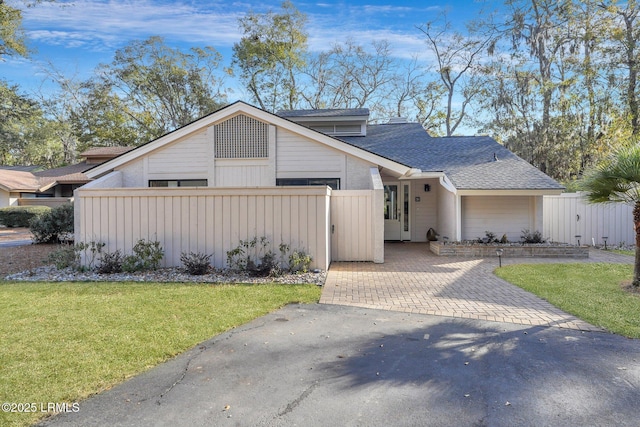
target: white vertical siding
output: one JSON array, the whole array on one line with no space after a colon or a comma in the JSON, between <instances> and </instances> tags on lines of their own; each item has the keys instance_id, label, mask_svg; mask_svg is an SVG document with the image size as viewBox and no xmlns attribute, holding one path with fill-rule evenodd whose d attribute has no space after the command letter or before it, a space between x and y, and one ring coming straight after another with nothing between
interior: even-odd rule
<instances>
[{"instance_id":1,"label":"white vertical siding","mask_svg":"<svg viewBox=\"0 0 640 427\"><path fill-rule=\"evenodd\" d=\"M259 158L217 159L214 154L215 132L209 127L148 154L144 158L134 161L119 168L123 173L124 187L131 188L147 186L148 180L207 179L210 187L261 187L274 186L276 178L339 178L341 182L341 189L369 189L369 169L372 164L274 126L270 125L268 128L269 158Z\"/></svg>"},{"instance_id":2,"label":"white vertical siding","mask_svg":"<svg viewBox=\"0 0 640 427\"><path fill-rule=\"evenodd\" d=\"M150 153L147 157L148 165L148 179L186 179L190 178L197 179L203 179L207 177L208 173L208 169L213 159L209 155L210 152L209 147L210 141L207 140L207 133L206 129L187 138L155 152Z\"/></svg>"},{"instance_id":3,"label":"white vertical siding","mask_svg":"<svg viewBox=\"0 0 640 427\"><path fill-rule=\"evenodd\" d=\"M215 162L215 187L263 187L275 185L275 180L268 160L228 160L217 159Z\"/></svg>"},{"instance_id":4,"label":"white vertical siding","mask_svg":"<svg viewBox=\"0 0 640 427\"><path fill-rule=\"evenodd\" d=\"M352 156L346 155L346 181L341 184L341 189L348 190L359 190L370 189L371 185L370 168L377 166Z\"/></svg>"},{"instance_id":5,"label":"white vertical siding","mask_svg":"<svg viewBox=\"0 0 640 427\"><path fill-rule=\"evenodd\" d=\"M432 180L412 181L412 190L410 203L411 209L411 240L415 242L423 242L427 240L426 237L429 228L433 228L439 235L443 232L439 229L438 218L438 203L439 191L446 191L440 187L437 179ZM424 191L424 184L430 184L430 189L429 193ZM416 201L416 197L420 198L419 202Z\"/></svg>"},{"instance_id":6,"label":"white vertical siding","mask_svg":"<svg viewBox=\"0 0 640 427\"><path fill-rule=\"evenodd\" d=\"M276 172L278 178L293 178L297 177L314 178L340 178L342 182L345 182L346 176L346 155L335 150L301 137L291 132L280 129L278 131L276 153Z\"/></svg>"},{"instance_id":7,"label":"white vertical siding","mask_svg":"<svg viewBox=\"0 0 640 427\"><path fill-rule=\"evenodd\" d=\"M263 236L269 238L276 254L280 243L290 244L291 249L303 249L312 255L314 267L325 269L329 266L329 241L328 219L329 193L327 188L307 187L288 187L282 188L247 189L239 188L226 189L200 188L78 189L76 195L80 202L76 208L76 242L100 241L106 243L105 251L120 250L128 254L139 239L159 240L165 251L163 266L179 266L181 252L196 251L214 255L212 262L213 266L222 267L226 265L226 252L238 246L239 241Z\"/></svg>"},{"instance_id":8,"label":"white vertical siding","mask_svg":"<svg viewBox=\"0 0 640 427\"><path fill-rule=\"evenodd\" d=\"M371 207L373 214L372 234L373 260L376 263L384 263L384 185L378 169L376 166L370 167L370 187L372 194L372 207Z\"/></svg>"},{"instance_id":9,"label":"white vertical siding","mask_svg":"<svg viewBox=\"0 0 640 427\"><path fill-rule=\"evenodd\" d=\"M448 237L452 241L457 240L457 209L456 204L457 196L449 191L438 186L438 219L436 231L442 237Z\"/></svg>"},{"instance_id":10,"label":"white vertical siding","mask_svg":"<svg viewBox=\"0 0 640 427\"><path fill-rule=\"evenodd\" d=\"M148 180L145 167L148 163L145 157L143 158L125 165L117 169L122 173L122 187L144 187L148 185Z\"/></svg>"},{"instance_id":11,"label":"white vertical siding","mask_svg":"<svg viewBox=\"0 0 640 427\"><path fill-rule=\"evenodd\" d=\"M607 237L607 245L629 244L634 245L635 237L633 226L633 207L625 204L587 204L580 193L568 193L557 196L544 196L543 216L544 220L544 236L554 241L574 244L578 241L575 236L580 235L580 242L591 245L594 241L598 246L603 244L603 237Z\"/></svg>"},{"instance_id":12,"label":"white vertical siding","mask_svg":"<svg viewBox=\"0 0 640 427\"><path fill-rule=\"evenodd\" d=\"M494 233L500 239L505 233L510 241L519 241L522 230L527 229L532 231L536 224L535 219L535 198L527 196L462 196L462 240L471 240L484 237L487 231Z\"/></svg>"}]
</instances>

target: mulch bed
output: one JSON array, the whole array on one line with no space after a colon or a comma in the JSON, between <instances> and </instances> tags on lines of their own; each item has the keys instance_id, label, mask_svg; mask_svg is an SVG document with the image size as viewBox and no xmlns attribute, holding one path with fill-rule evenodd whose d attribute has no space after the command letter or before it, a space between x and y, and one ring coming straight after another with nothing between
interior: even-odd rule
<instances>
[{"instance_id":1,"label":"mulch bed","mask_svg":"<svg viewBox=\"0 0 640 427\"><path fill-rule=\"evenodd\" d=\"M19 246L0 247L0 279L10 274L16 273L51 264L48 260L48 255L60 247L56 244L31 244Z\"/></svg>"},{"instance_id":2,"label":"mulch bed","mask_svg":"<svg viewBox=\"0 0 640 427\"><path fill-rule=\"evenodd\" d=\"M29 244L17 246L0 247L0 279L10 274L16 273L51 264L48 260L49 254L60 247L56 244ZM28 229L22 228L3 228L0 228L0 242L6 242L16 240L25 240L31 238L31 234Z\"/></svg>"},{"instance_id":3,"label":"mulch bed","mask_svg":"<svg viewBox=\"0 0 640 427\"><path fill-rule=\"evenodd\" d=\"M640 295L640 287L633 286L631 281L626 281L621 283L621 288L625 291L633 294Z\"/></svg>"}]
</instances>

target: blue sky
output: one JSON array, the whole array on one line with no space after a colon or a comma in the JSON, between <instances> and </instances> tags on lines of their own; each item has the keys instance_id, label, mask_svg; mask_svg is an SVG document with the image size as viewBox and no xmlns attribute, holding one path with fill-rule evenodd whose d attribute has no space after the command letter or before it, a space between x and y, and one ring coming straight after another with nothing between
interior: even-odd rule
<instances>
[{"instance_id":1,"label":"blue sky","mask_svg":"<svg viewBox=\"0 0 640 427\"><path fill-rule=\"evenodd\" d=\"M28 93L36 91L44 79L43 66L49 63L69 77L87 79L98 64L111 62L114 52L133 40L142 40L153 35L161 35L169 45L185 49L192 46L213 46L223 55L225 64L231 61L231 47L242 35L238 27L238 20L249 11L264 12L270 10L279 11L281 1L269 0L258 2L229 1L101 0L59 0L54 3L42 3L23 12L24 24L29 46L36 51L29 59L10 58L0 64L0 77L20 86L22 91ZM335 42L342 42L351 38L364 46L374 40L386 40L390 42L393 54L406 59L425 51L425 43L416 27L434 19L446 9L450 22L459 23L472 19L482 7L500 3L489 1L435 0L419 1L364 0L358 1L323 0L315 2L293 0L294 6L308 16L309 49L316 51L328 50Z\"/></svg>"}]
</instances>

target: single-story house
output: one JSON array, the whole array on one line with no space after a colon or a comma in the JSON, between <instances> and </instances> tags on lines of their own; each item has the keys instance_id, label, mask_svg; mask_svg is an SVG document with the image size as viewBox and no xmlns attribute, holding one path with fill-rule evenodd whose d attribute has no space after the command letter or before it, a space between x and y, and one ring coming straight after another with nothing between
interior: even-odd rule
<instances>
[{"instance_id":1,"label":"single-story house","mask_svg":"<svg viewBox=\"0 0 640 427\"><path fill-rule=\"evenodd\" d=\"M0 166L0 207L17 206L31 206L35 205L56 206L68 202L72 199L74 190L91 181L83 172L95 166L129 150L133 147L97 147L86 150L80 156L83 160L75 164L57 168L42 170L38 166L18 167Z\"/></svg>"},{"instance_id":2,"label":"single-story house","mask_svg":"<svg viewBox=\"0 0 640 427\"><path fill-rule=\"evenodd\" d=\"M240 240L266 236L276 249L281 242L312 254L315 267L326 269L332 261L384 261L384 240L426 242L429 228L453 241L484 237L487 231L517 241L523 229L542 230L542 196L560 194L564 187L487 136L432 138L420 124L397 118L385 124L368 124L368 109L282 111L275 115L239 101L84 172L93 181L76 190L76 241L103 241L107 250L129 252L139 238L159 240L165 249L164 266L180 265L181 252L213 253L212 263L220 268L226 264L226 252L238 246Z\"/></svg>"}]
</instances>

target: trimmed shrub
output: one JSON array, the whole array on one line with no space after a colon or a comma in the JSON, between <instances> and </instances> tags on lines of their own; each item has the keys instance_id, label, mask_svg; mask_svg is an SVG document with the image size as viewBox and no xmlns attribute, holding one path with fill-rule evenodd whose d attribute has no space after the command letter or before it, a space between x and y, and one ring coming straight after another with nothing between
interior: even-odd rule
<instances>
[{"instance_id":1,"label":"trimmed shrub","mask_svg":"<svg viewBox=\"0 0 640 427\"><path fill-rule=\"evenodd\" d=\"M63 245L58 249L50 254L48 258L50 262L54 263L57 269L71 268L77 271L84 271L91 270L98 256L100 256L105 243L92 241L88 243L69 244L69 243ZM81 261L83 254L84 256L86 265L81 265Z\"/></svg>"},{"instance_id":2,"label":"trimmed shrub","mask_svg":"<svg viewBox=\"0 0 640 427\"><path fill-rule=\"evenodd\" d=\"M101 254L101 258L99 263L96 268L97 273L106 274L120 273L122 270L123 259L124 259L122 252L119 249L114 252L105 252Z\"/></svg>"},{"instance_id":3,"label":"trimmed shrub","mask_svg":"<svg viewBox=\"0 0 640 427\"><path fill-rule=\"evenodd\" d=\"M75 246L70 244L66 244L57 249L48 255L48 261L53 263L57 269L61 270L70 267L74 269L74 270L78 270L80 265L80 252Z\"/></svg>"},{"instance_id":4,"label":"trimmed shrub","mask_svg":"<svg viewBox=\"0 0 640 427\"><path fill-rule=\"evenodd\" d=\"M255 237L250 240L240 240L239 246L227 252L227 264L230 269L238 271L245 271L252 275L260 277L269 275L272 270L277 267L277 261L274 253L269 249L270 243L269 239L264 236L260 238Z\"/></svg>"},{"instance_id":5,"label":"trimmed shrub","mask_svg":"<svg viewBox=\"0 0 640 427\"><path fill-rule=\"evenodd\" d=\"M287 272L296 273L303 272L307 272L313 260L311 256L302 249L297 249L291 250L289 244L281 243L279 246L279 257L270 248L270 242L268 238L264 237L259 238L255 237L250 240L240 240L239 246L227 252L227 264L228 268L238 271L244 271L255 276L268 276L275 277Z\"/></svg>"},{"instance_id":6,"label":"trimmed shrub","mask_svg":"<svg viewBox=\"0 0 640 427\"><path fill-rule=\"evenodd\" d=\"M309 271L309 268L313 260L313 258L302 249L295 249L289 256L289 270L292 272L301 272L305 273Z\"/></svg>"},{"instance_id":7,"label":"trimmed shrub","mask_svg":"<svg viewBox=\"0 0 640 427\"><path fill-rule=\"evenodd\" d=\"M210 260L212 256L211 254L195 253L191 252L187 253L182 252L180 259L184 268L189 274L194 275L204 275L209 271L210 267Z\"/></svg>"},{"instance_id":8,"label":"trimmed shrub","mask_svg":"<svg viewBox=\"0 0 640 427\"><path fill-rule=\"evenodd\" d=\"M139 239L133 248L133 254L124 256L122 263L122 270L126 272L131 272L151 270L157 270L164 255L164 251L159 241L148 241L144 239Z\"/></svg>"},{"instance_id":9,"label":"trimmed shrub","mask_svg":"<svg viewBox=\"0 0 640 427\"><path fill-rule=\"evenodd\" d=\"M545 243L547 239L545 239L540 231L531 231L528 229L524 229L521 234L521 238L523 243L530 244L536 244Z\"/></svg>"},{"instance_id":10,"label":"trimmed shrub","mask_svg":"<svg viewBox=\"0 0 640 427\"><path fill-rule=\"evenodd\" d=\"M72 204L65 204L60 206L52 208L45 214L38 216L31 220L29 227L34 237L35 243L59 243L72 240L74 229L74 208Z\"/></svg>"},{"instance_id":11,"label":"trimmed shrub","mask_svg":"<svg viewBox=\"0 0 640 427\"><path fill-rule=\"evenodd\" d=\"M49 212L51 208L44 206L9 206L11 207L0 208L0 223L10 228L17 227L29 227L32 220Z\"/></svg>"}]
</instances>

